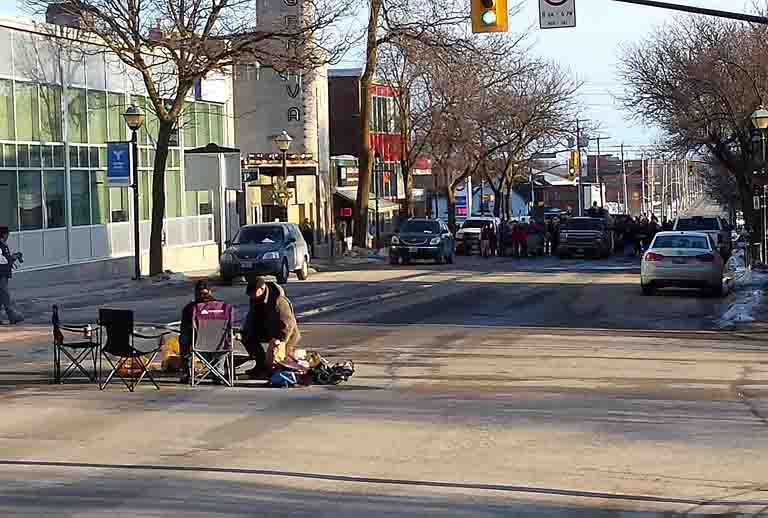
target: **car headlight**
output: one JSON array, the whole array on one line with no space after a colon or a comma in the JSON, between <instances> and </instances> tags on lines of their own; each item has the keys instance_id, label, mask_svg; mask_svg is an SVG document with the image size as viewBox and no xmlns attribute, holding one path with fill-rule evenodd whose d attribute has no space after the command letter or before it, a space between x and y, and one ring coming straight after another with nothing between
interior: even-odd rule
<instances>
[{"instance_id":1,"label":"car headlight","mask_svg":"<svg viewBox=\"0 0 768 518\"><path fill-rule=\"evenodd\" d=\"M435 237L430 240L430 245L436 245L440 244L441 240L441 238L439 237Z\"/></svg>"},{"instance_id":2,"label":"car headlight","mask_svg":"<svg viewBox=\"0 0 768 518\"><path fill-rule=\"evenodd\" d=\"M391 244L394 245L396 245L400 243L400 240L397 236L393 236L391 240Z\"/></svg>"},{"instance_id":3,"label":"car headlight","mask_svg":"<svg viewBox=\"0 0 768 518\"><path fill-rule=\"evenodd\" d=\"M272 251L274 252L267 252L263 255L262 259L266 260L275 259L279 259L279 254L280 253Z\"/></svg>"}]
</instances>

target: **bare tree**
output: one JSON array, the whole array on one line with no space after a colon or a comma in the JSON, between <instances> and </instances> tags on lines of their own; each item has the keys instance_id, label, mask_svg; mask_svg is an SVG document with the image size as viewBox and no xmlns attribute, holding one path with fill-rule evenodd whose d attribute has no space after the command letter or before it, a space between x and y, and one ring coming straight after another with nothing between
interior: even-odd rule
<instances>
[{"instance_id":1,"label":"bare tree","mask_svg":"<svg viewBox=\"0 0 768 518\"><path fill-rule=\"evenodd\" d=\"M768 89L768 48L764 45L768 28L717 19L697 17L685 17L659 28L644 41L626 47L623 51L619 74L626 84L622 102L635 118L661 128L668 149L679 154L694 151L709 156L721 166L715 172L728 172L735 183L746 221L754 228L761 228L760 219L752 207L753 171L763 166L750 116L757 107L765 102Z\"/></svg>"},{"instance_id":2,"label":"bare tree","mask_svg":"<svg viewBox=\"0 0 768 518\"><path fill-rule=\"evenodd\" d=\"M137 75L145 90L157 123L155 140L156 150L153 170L150 251L150 275L163 272L162 238L165 209L165 168L171 139L183 115L185 101L197 82L213 74L228 74L239 62L257 62L291 70L306 70L333 59L346 48L347 41L343 34L329 30L332 25L347 14L348 3L343 0L303 0L294 2L296 15L268 17L267 13L259 13L251 0L69 0L55 4L60 12L76 22L69 27L51 27L51 35L61 41L87 42L86 52L103 52L116 57L129 71ZM42 15L52 3L48 0L23 0L32 15Z\"/></svg>"}]
</instances>

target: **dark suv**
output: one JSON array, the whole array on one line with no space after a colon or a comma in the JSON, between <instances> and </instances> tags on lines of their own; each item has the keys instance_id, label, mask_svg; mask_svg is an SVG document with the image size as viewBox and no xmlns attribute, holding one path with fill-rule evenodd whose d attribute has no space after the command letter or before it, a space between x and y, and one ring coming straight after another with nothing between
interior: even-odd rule
<instances>
[{"instance_id":1,"label":"dark suv","mask_svg":"<svg viewBox=\"0 0 768 518\"><path fill-rule=\"evenodd\" d=\"M309 277L309 249L297 225L286 223L270 223L242 226L231 242L226 243L227 247L220 260L220 269L222 280L226 283L231 283L234 278L243 275L252 274L276 276L278 283L286 283L290 272L295 272L300 281Z\"/></svg>"},{"instance_id":2,"label":"dark suv","mask_svg":"<svg viewBox=\"0 0 768 518\"><path fill-rule=\"evenodd\" d=\"M413 259L422 259L433 260L439 264L446 262L452 263L454 256L454 238L447 226L440 219L411 219L404 223L397 234L392 237L390 249L390 264L407 263Z\"/></svg>"}]
</instances>

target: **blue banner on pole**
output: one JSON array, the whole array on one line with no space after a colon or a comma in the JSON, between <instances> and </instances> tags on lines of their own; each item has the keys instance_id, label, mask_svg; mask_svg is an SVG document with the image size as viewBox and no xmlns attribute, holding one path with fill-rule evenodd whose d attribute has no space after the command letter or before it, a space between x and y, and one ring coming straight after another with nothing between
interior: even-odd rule
<instances>
[{"instance_id":1,"label":"blue banner on pole","mask_svg":"<svg viewBox=\"0 0 768 518\"><path fill-rule=\"evenodd\" d=\"M107 185L111 187L128 187L132 185L131 176L131 143L127 142L122 142L118 143L109 143L107 150L108 154L107 173Z\"/></svg>"}]
</instances>

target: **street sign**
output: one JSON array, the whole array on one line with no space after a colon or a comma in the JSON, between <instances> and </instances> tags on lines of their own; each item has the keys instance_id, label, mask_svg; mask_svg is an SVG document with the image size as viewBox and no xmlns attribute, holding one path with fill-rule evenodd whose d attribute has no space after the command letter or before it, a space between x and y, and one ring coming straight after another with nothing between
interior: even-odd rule
<instances>
[{"instance_id":1,"label":"street sign","mask_svg":"<svg viewBox=\"0 0 768 518\"><path fill-rule=\"evenodd\" d=\"M107 172L107 185L110 187L127 187L131 186L131 143L127 142L119 142L117 143L108 143L107 151L108 155Z\"/></svg>"},{"instance_id":2,"label":"street sign","mask_svg":"<svg viewBox=\"0 0 768 518\"><path fill-rule=\"evenodd\" d=\"M576 26L575 4L575 0L539 0L540 28L544 29L557 28L567 28Z\"/></svg>"}]
</instances>

